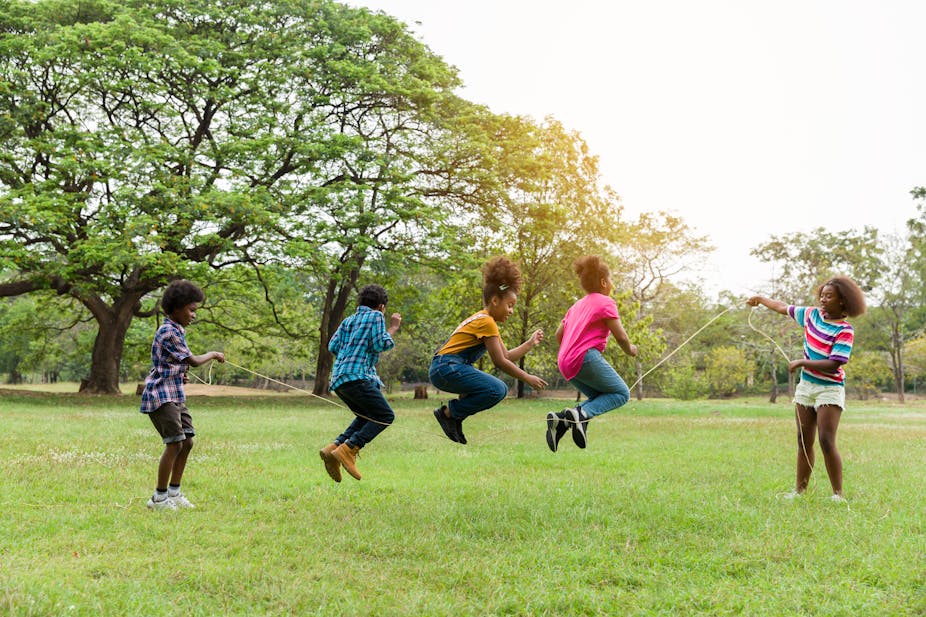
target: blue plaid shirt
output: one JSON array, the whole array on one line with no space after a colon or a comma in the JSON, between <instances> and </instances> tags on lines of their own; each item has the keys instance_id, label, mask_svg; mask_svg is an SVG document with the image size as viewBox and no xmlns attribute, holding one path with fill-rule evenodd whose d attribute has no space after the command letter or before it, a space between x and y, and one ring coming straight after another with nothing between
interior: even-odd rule
<instances>
[{"instance_id":1,"label":"blue plaid shirt","mask_svg":"<svg viewBox=\"0 0 926 617\"><path fill-rule=\"evenodd\" d=\"M356 380L374 380L379 386L383 385L376 372L375 368L379 358L379 353L392 349L395 344L386 328L384 314L367 306L359 306L356 313L346 319L341 323L328 344L329 351L337 356L333 368L330 389L335 390L344 383Z\"/></svg>"},{"instance_id":2,"label":"blue plaid shirt","mask_svg":"<svg viewBox=\"0 0 926 617\"><path fill-rule=\"evenodd\" d=\"M145 387L142 395L140 412L151 413L167 402L184 403L183 377L188 368L187 359L192 355L185 340L185 332L182 326L167 318L155 335L151 351L152 367L145 381Z\"/></svg>"}]
</instances>

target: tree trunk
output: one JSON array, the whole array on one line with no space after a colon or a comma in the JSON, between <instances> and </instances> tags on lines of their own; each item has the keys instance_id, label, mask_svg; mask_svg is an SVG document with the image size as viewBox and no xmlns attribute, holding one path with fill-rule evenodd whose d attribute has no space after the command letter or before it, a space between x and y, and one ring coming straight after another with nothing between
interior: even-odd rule
<instances>
[{"instance_id":1,"label":"tree trunk","mask_svg":"<svg viewBox=\"0 0 926 617\"><path fill-rule=\"evenodd\" d=\"M636 396L638 401L642 401L644 397L644 389L642 377L643 375L643 369L642 364L639 359L635 357L634 362L636 373L636 379L637 383L636 392Z\"/></svg>"},{"instance_id":2,"label":"tree trunk","mask_svg":"<svg viewBox=\"0 0 926 617\"><path fill-rule=\"evenodd\" d=\"M91 360L90 374L82 384L81 392L92 394L120 394L120 368L126 334L134 315L134 309L142 294L132 294L118 298L112 307L105 306L98 297L89 302L84 302L91 310L98 324L98 330L94 343Z\"/></svg>"},{"instance_id":3,"label":"tree trunk","mask_svg":"<svg viewBox=\"0 0 926 617\"><path fill-rule=\"evenodd\" d=\"M905 383L903 365L903 346L902 337L899 324L895 323L892 332L892 350L891 352L895 385L899 403L905 403L905 398L904 391L905 387Z\"/></svg>"},{"instance_id":4,"label":"tree trunk","mask_svg":"<svg viewBox=\"0 0 926 617\"><path fill-rule=\"evenodd\" d=\"M896 389L899 403L905 403L905 379L903 373L903 369L901 365L897 370L895 376Z\"/></svg>"},{"instance_id":5,"label":"tree trunk","mask_svg":"<svg viewBox=\"0 0 926 617\"><path fill-rule=\"evenodd\" d=\"M313 390L313 394L321 396L327 395L333 361L332 355L328 350L328 344L335 329L330 326L332 315L332 308L337 287L337 282L333 277L328 283L319 330L320 335Z\"/></svg>"},{"instance_id":6,"label":"tree trunk","mask_svg":"<svg viewBox=\"0 0 926 617\"><path fill-rule=\"evenodd\" d=\"M313 394L323 396L328 394L331 374L334 358L328 350L328 343L343 319L349 296L355 285L359 275L360 264L350 271L346 281L341 281L333 276L329 281L327 289L321 322L319 328L320 334L318 356L316 366Z\"/></svg>"},{"instance_id":7,"label":"tree trunk","mask_svg":"<svg viewBox=\"0 0 926 617\"><path fill-rule=\"evenodd\" d=\"M772 385L769 402L776 403L779 391L777 380L777 367L774 344L772 344L770 348L770 374Z\"/></svg>"}]
</instances>

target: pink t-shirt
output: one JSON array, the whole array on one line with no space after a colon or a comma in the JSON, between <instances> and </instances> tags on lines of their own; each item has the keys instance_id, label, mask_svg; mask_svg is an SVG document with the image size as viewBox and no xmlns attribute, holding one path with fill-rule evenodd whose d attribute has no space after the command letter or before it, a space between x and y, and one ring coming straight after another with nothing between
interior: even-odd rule
<instances>
[{"instance_id":1,"label":"pink t-shirt","mask_svg":"<svg viewBox=\"0 0 926 617\"><path fill-rule=\"evenodd\" d=\"M581 368L586 352L593 348L604 351L610 332L604 320L619 319L616 303L611 297L598 293L591 293L576 302L567 312L562 321L563 335L558 354L558 365L563 377L569 380L575 377Z\"/></svg>"}]
</instances>

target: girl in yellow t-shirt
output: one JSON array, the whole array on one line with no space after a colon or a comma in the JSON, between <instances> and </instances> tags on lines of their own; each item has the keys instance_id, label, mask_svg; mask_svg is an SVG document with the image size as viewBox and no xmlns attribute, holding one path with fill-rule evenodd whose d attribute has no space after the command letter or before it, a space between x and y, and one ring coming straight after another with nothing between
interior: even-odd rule
<instances>
[{"instance_id":1,"label":"girl in yellow t-shirt","mask_svg":"<svg viewBox=\"0 0 926 617\"><path fill-rule=\"evenodd\" d=\"M543 332L539 329L526 341L514 349L507 350L500 336L498 324L506 321L513 311L521 284L521 275L518 266L504 257L494 257L483 266L483 309L464 320L454 331L449 339L433 358L429 372L429 379L434 386L442 391L459 394L458 398L435 410L434 415L447 437L463 445L467 442L462 430L462 421L469 416L494 406L507 396L508 386L499 379L475 368L473 364L487 351L495 367L538 390L542 389L548 384L541 378L523 371L515 363L543 339Z\"/></svg>"}]
</instances>

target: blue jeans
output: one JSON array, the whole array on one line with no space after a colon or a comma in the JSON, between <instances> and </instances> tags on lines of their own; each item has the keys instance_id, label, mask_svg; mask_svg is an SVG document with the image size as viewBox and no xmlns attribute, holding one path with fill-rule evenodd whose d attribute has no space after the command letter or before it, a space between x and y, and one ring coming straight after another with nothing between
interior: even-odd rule
<instances>
[{"instance_id":1,"label":"blue jeans","mask_svg":"<svg viewBox=\"0 0 926 617\"><path fill-rule=\"evenodd\" d=\"M503 381L476 368L459 355L452 354L434 356L429 371L429 380L438 389L447 392L459 394L459 398L449 401L448 406L452 417L462 420L469 416L492 407L504 400L508 393L508 387Z\"/></svg>"},{"instance_id":2,"label":"blue jeans","mask_svg":"<svg viewBox=\"0 0 926 617\"><path fill-rule=\"evenodd\" d=\"M394 413L381 391L378 383L372 380L361 379L343 383L334 391L355 414L360 414L378 422L373 422L358 416L351 423L348 428L334 441L339 444L348 442L355 447L362 448L371 441L391 424L395 417Z\"/></svg>"},{"instance_id":3,"label":"blue jeans","mask_svg":"<svg viewBox=\"0 0 926 617\"><path fill-rule=\"evenodd\" d=\"M586 395L587 400L581 404L581 409L586 416L593 417L623 406L629 400L630 394L629 388L623 380L597 349L591 349L586 352L579 374L568 382Z\"/></svg>"}]
</instances>

